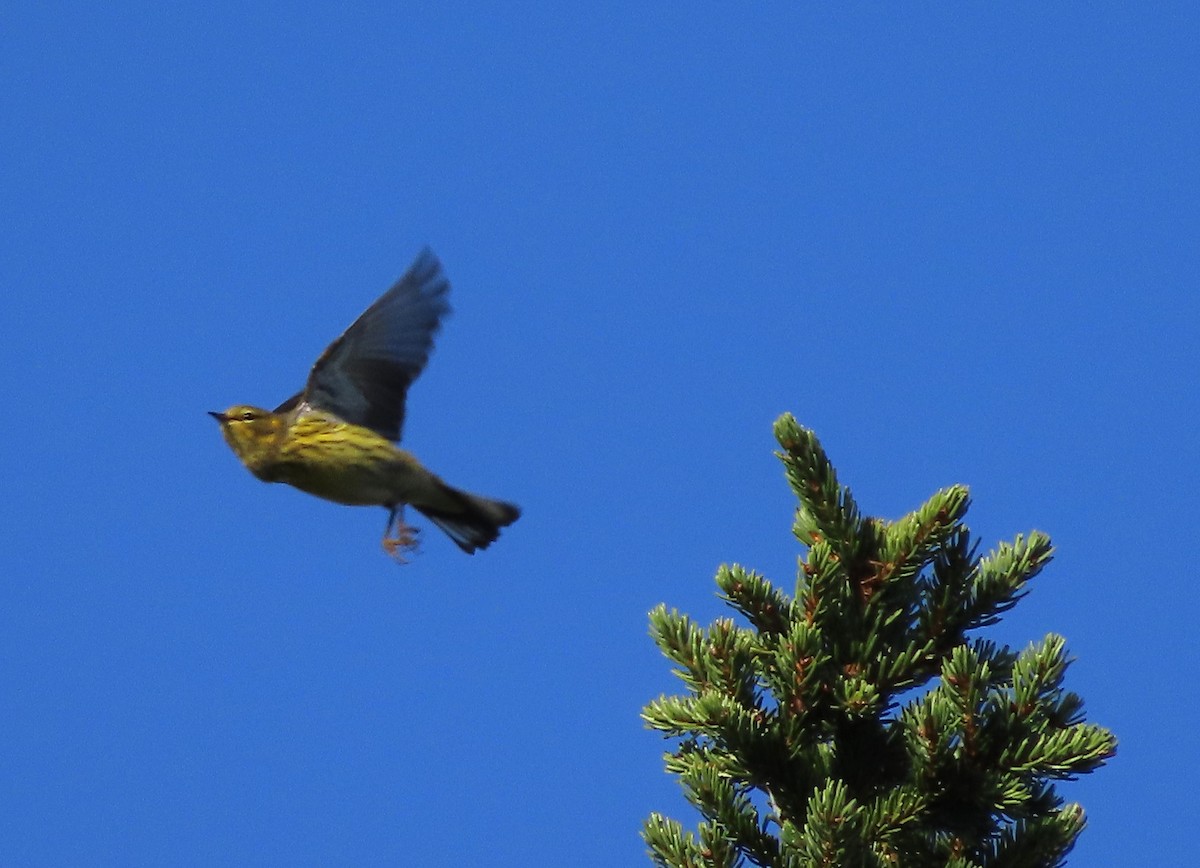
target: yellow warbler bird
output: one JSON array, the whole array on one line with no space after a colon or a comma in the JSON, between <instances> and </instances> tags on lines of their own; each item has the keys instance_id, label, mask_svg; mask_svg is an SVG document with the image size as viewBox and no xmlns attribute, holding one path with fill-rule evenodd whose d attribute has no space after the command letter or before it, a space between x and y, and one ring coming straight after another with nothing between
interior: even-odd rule
<instances>
[{"instance_id":1,"label":"yellow warbler bird","mask_svg":"<svg viewBox=\"0 0 1200 868\"><path fill-rule=\"evenodd\" d=\"M305 388L272 411L239 404L213 416L219 421L224 439L244 465L262 481L287 483L303 491L334 502L351 505L381 505L390 510L382 545L393 556L416 545L415 529L404 524L402 510L407 503L429 518L468 554L486 547L521 514L517 506L455 489L423 467L414 456L393 444L400 439L407 390L426 364L442 317L449 312L449 284L436 257L427 249L422 251L406 273L321 354L311 369Z\"/></svg>"}]
</instances>

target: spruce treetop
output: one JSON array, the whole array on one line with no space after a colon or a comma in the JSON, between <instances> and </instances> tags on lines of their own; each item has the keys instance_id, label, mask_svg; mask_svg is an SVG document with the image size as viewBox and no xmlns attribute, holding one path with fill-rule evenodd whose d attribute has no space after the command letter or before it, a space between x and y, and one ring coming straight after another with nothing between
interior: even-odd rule
<instances>
[{"instance_id":1,"label":"spruce treetop","mask_svg":"<svg viewBox=\"0 0 1200 868\"><path fill-rule=\"evenodd\" d=\"M773 427L789 484L799 501L792 530L807 551L791 596L742 565L720 566L716 578L721 595L748 623L722 618L705 628L662 604L650 614L651 634L685 685L686 695L657 698L642 713L647 726L678 741L664 760L704 819L694 833L655 812L642 830L654 863L663 866L953 866L957 868L1038 868L1061 865L1084 825L1084 811L1060 798L1055 783L1094 770L1115 753L1114 735L1083 720L1081 698L1062 687L1068 661L1064 638L1052 634L1018 652L971 634L995 623L1025 595L1029 583L1052 558L1051 540L1035 530L982 555L963 520L970 503L967 488L951 485L896 522L865 516L837 475L815 435L784 414Z\"/></svg>"}]
</instances>

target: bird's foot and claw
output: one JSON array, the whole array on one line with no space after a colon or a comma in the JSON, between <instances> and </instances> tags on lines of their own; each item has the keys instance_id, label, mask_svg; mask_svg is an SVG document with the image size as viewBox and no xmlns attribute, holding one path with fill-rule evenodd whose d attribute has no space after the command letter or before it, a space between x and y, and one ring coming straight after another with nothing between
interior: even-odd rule
<instances>
[{"instance_id":1,"label":"bird's foot and claw","mask_svg":"<svg viewBox=\"0 0 1200 868\"><path fill-rule=\"evenodd\" d=\"M387 554L400 564L408 563L407 555L416 553L419 547L418 529L408 525L403 521L402 507L396 507L391 509L382 542L382 547Z\"/></svg>"}]
</instances>

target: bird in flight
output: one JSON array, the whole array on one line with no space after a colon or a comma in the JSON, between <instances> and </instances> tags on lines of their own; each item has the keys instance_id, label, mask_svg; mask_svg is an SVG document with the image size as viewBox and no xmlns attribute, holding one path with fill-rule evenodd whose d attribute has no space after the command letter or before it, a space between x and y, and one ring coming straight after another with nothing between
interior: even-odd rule
<instances>
[{"instance_id":1,"label":"bird in flight","mask_svg":"<svg viewBox=\"0 0 1200 868\"><path fill-rule=\"evenodd\" d=\"M407 390L426 365L441 319L449 312L449 285L438 259L427 249L421 252L405 274L319 355L303 389L272 410L238 404L222 412L209 412L219 421L224 439L242 463L261 481L286 483L313 495L345 505L381 505L389 510L382 544L386 552L403 562L402 554L416 547L416 530L403 521L403 507L409 504L443 530L468 555L495 542L501 529L521 516L518 506L456 489L425 468L412 454L396 446L403 425Z\"/></svg>"}]
</instances>

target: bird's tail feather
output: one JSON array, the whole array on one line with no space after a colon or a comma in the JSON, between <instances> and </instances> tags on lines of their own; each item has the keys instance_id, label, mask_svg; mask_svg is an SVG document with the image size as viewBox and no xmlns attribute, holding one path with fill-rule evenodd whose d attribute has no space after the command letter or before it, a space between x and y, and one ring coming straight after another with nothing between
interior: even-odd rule
<instances>
[{"instance_id":1,"label":"bird's tail feather","mask_svg":"<svg viewBox=\"0 0 1200 868\"><path fill-rule=\"evenodd\" d=\"M484 549L498 538L500 529L516 521L520 514L520 509L513 504L468 493L451 487L442 483L443 502L436 507L426 505L412 504L415 508L440 528L465 552L472 554L478 549Z\"/></svg>"}]
</instances>

